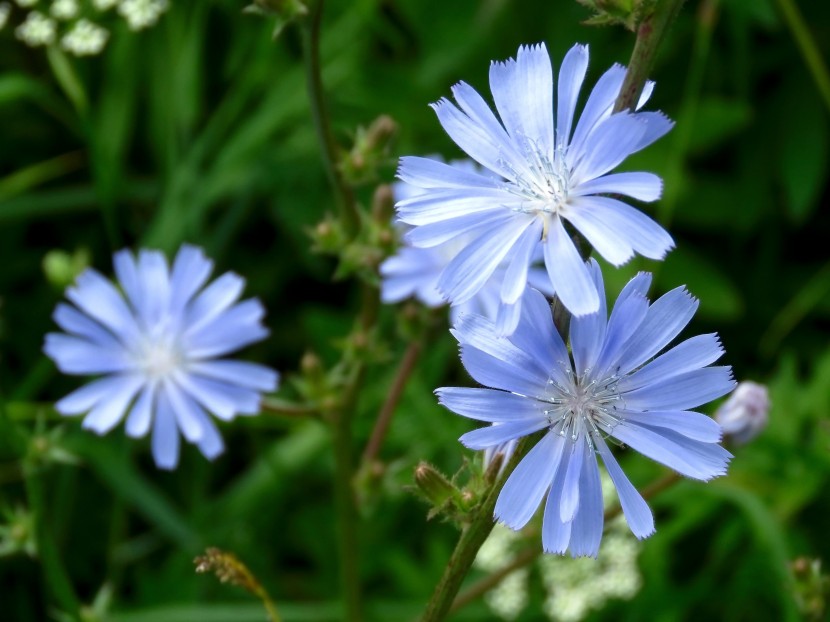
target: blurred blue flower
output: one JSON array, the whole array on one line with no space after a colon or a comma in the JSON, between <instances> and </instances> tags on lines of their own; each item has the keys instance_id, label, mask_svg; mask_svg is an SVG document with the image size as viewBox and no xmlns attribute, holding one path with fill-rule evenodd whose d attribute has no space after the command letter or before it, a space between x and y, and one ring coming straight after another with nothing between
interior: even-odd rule
<instances>
[{"instance_id":1,"label":"blurred blue flower","mask_svg":"<svg viewBox=\"0 0 830 622\"><path fill-rule=\"evenodd\" d=\"M516 530L528 523L547 492L542 532L544 550L562 554L569 548L572 556L597 556L603 529L603 506L596 452L600 455L614 484L628 525L639 539L654 533L653 515L642 497L627 479L607 445L608 436L689 477L705 481L725 473L731 454L718 444L722 429L712 418L689 410L731 391L735 385L729 366L708 366L724 353L715 333L692 337L656 357L687 325L698 305L683 287L672 290L650 305L645 295L652 276L642 272L625 285L608 319L603 296L598 313L573 318L570 329L571 355L555 329L547 300L533 289L526 292L520 324L511 337L495 337L493 323L479 316L464 316L453 332L460 344L462 363L473 378L487 388L440 388L436 392L442 405L463 416L495 424L467 433L459 439L470 449L486 449L546 429L546 433L522 460L505 483L495 507L495 518ZM587 268L597 291L605 292L599 267L592 259Z\"/></svg>"},{"instance_id":2,"label":"blurred blue flower","mask_svg":"<svg viewBox=\"0 0 830 622\"><path fill-rule=\"evenodd\" d=\"M82 426L99 434L107 433L126 416L126 433L132 437L143 437L152 429L152 453L159 468L174 469L179 459L179 432L211 460L224 450L223 440L208 413L228 422L236 415L258 414L262 391L275 391L279 374L263 365L219 358L266 337L268 331L261 323L265 311L257 298L238 302L244 286L244 278L227 272L205 287L214 265L198 247L183 245L170 269L161 251L141 250L136 259L127 249L114 254L115 271L123 294L108 280L92 268L84 271L65 295L75 306L59 303L52 317L65 332L46 334L44 350L65 374L102 376L58 401L54 407L63 415L86 414Z\"/></svg>"},{"instance_id":3,"label":"blurred blue flower","mask_svg":"<svg viewBox=\"0 0 830 622\"><path fill-rule=\"evenodd\" d=\"M519 48L516 60L490 64L490 85L499 120L481 96L464 81L452 88L458 107L445 98L432 105L445 131L468 155L498 177L460 170L428 158L404 157L400 161L399 178L426 191L396 205L401 220L417 227L408 236L414 247L434 247L461 236L470 239L447 266L437 283L439 290L454 304L462 304L474 296L502 264L508 265L501 280L500 299L503 305L517 304L521 299L531 257L541 239L546 267L557 295L574 316L591 313L599 309L599 296L563 221L568 221L607 261L620 266L636 253L659 260L674 244L668 233L648 216L620 200L600 194L623 195L647 202L658 199L663 185L655 174L643 172L609 173L624 159L662 137L673 124L660 112L611 112L625 76L625 68L616 64L604 74L590 93L578 121L574 124L575 107L588 64L588 46L576 45L567 53L560 70L557 88L558 106L554 112L554 85L550 59L544 44ZM654 86L648 83L638 104L643 106Z\"/></svg>"},{"instance_id":4,"label":"blurred blue flower","mask_svg":"<svg viewBox=\"0 0 830 622\"><path fill-rule=\"evenodd\" d=\"M448 303L438 288L438 282L444 269L472 240L469 236L458 236L436 246L424 248L411 246L404 234L404 242L396 254L385 260L380 266L381 282L381 300L386 303L395 303L412 296L428 307L438 307ZM455 323L462 313L477 313L495 321L500 334L509 334L514 330L518 321L519 304L501 305L500 292L508 263L503 261L472 298L463 303L450 306L451 322ZM527 269L527 283L550 297L554 293L547 273L541 265L542 257L542 244L538 244L530 260L536 262ZM393 186L394 199L398 201L424 194L425 190L400 181ZM448 165L460 171L480 172L480 167L470 160L451 161ZM439 157L429 156L435 160L441 162Z\"/></svg>"}]
</instances>

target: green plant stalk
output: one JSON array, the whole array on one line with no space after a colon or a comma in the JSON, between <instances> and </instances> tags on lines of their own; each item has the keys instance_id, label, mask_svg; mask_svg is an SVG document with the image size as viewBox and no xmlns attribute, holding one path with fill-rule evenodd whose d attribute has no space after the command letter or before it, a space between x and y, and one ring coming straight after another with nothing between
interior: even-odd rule
<instances>
[{"instance_id":1,"label":"green plant stalk","mask_svg":"<svg viewBox=\"0 0 830 622\"><path fill-rule=\"evenodd\" d=\"M317 0L310 5L308 20L302 30L306 79L313 122L323 154L323 163L337 198L340 217L343 226L350 238L356 234L360 223L360 217L352 190L343 176L339 164L339 156L340 148L333 135L325 102L320 63L320 30L324 0Z\"/></svg>"},{"instance_id":2,"label":"green plant stalk","mask_svg":"<svg viewBox=\"0 0 830 622\"><path fill-rule=\"evenodd\" d=\"M800 50L806 64L820 93L826 107L830 111L830 73L822 57L821 53L794 0L777 0L780 10Z\"/></svg>"},{"instance_id":3,"label":"green plant stalk","mask_svg":"<svg viewBox=\"0 0 830 622\"><path fill-rule=\"evenodd\" d=\"M46 510L42 478L42 472L30 464L24 463L23 470L28 503L34 518L35 532L38 554L44 578L47 588L62 611L76 620L80 620L80 602L75 592L66 569L61 561L55 542L49 530L46 518L49 514Z\"/></svg>"},{"instance_id":4,"label":"green plant stalk","mask_svg":"<svg viewBox=\"0 0 830 622\"><path fill-rule=\"evenodd\" d=\"M438 622L444 619L449 612L455 598L480 548L494 527L494 509L503 485L528 448L528 440L526 436L518 444L510 460L488 490L484 498L472 512L470 520L463 528L458 542L449 560L445 571L435 589L420 622Z\"/></svg>"},{"instance_id":5,"label":"green plant stalk","mask_svg":"<svg viewBox=\"0 0 830 622\"><path fill-rule=\"evenodd\" d=\"M614 112L618 112L628 109L634 109L653 66L657 50L674 20L679 12L684 0L660 0L655 6L653 11L638 24L635 44L621 91L615 103Z\"/></svg>"}]
</instances>

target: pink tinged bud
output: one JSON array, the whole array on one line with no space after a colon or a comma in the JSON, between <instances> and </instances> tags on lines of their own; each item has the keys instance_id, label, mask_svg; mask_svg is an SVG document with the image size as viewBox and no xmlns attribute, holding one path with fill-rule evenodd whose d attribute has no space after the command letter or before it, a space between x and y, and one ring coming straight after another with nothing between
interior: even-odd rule
<instances>
[{"instance_id":1,"label":"pink tinged bud","mask_svg":"<svg viewBox=\"0 0 830 622\"><path fill-rule=\"evenodd\" d=\"M771 406L766 386L749 381L744 381L739 383L735 390L726 401L716 411L715 418L723 429L724 434L737 444L745 444L754 438L766 427L768 420L768 413Z\"/></svg>"}]
</instances>

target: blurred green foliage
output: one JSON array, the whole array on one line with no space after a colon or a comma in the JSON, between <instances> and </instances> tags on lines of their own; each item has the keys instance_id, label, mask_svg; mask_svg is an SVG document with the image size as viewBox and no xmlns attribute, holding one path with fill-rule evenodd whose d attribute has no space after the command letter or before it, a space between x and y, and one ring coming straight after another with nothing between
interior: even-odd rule
<instances>
[{"instance_id":1,"label":"blurred green foliage","mask_svg":"<svg viewBox=\"0 0 830 622\"><path fill-rule=\"evenodd\" d=\"M262 620L264 611L242 593L194 573L192 558L210 544L236 553L270 591L286 620L335 621L339 614L328 430L319 422L264 415L223 427L229 451L212 465L188 446L177 472L156 471L144 443L129 442L119 429L103 439L80 431L77 422L59 422L46 405L79 384L61 376L39 350L60 292L43 271L44 262L63 261L61 276L82 258L109 273L111 252L125 246L152 245L172 252L183 240L202 245L220 266L247 276L247 293L265 301L272 338L245 353L292 375L306 350L333 364L336 340L347 334L357 302L348 282L332 282L333 262L310 251L309 230L334 208L310 117L297 30L289 24L274 42L272 22L241 12L246 3L232 0L173 1L157 27L137 34L116 23L102 55L82 60L23 46L8 25L0 33L0 259L0 506L11 516L34 499L74 588L91 618L125 622ZM801 556L830 563L826 516L830 515L830 277L828 189L829 108L773 0L704 0L687 3L662 48L653 74L658 86L649 106L665 111L678 124L667 137L625 164L628 169L653 170L665 179L665 197L651 212L668 225L678 245L663 265L638 261L606 276L613 293L638 269L655 270L659 292L684 284L702 300L694 332L719 332L737 376L769 383L773 408L768 429L748 447L737 448L730 476L706 485L684 482L653 501L659 531L642 546L643 589L632 601L611 603L591 620L799 620L791 561ZM398 123L398 143L378 169L378 181L392 181L397 154L460 155L427 107L461 78L485 92L488 62L513 56L519 44L545 41L556 60L575 42L591 43L590 82L612 62L626 63L634 37L624 29L581 26L593 13L575 2L390 0L356 0L326 5L322 43L323 76L335 133L346 149L381 114ZM464 454L456 439L470 424L437 407L432 390L446 383L470 383L457 361L454 342L443 329L429 346L405 391L380 457L384 467L374 488L363 491L360 564L371 620L408 620L419 614L455 543L453 526L425 519L427 508L405 490L420 459L454 474ZM61 608L47 598L38 561L23 551L0 557L0 617L4 620L43 620ZM391 307L380 316L387 364L373 367L355 419L356 452L365 443L405 346ZM824 58L830 51L830 5L800 2L807 25ZM661 474L659 467L633 454L623 458L634 482L642 486ZM539 620L543 593L536 574L524 620ZM461 610L457 620L493 619L482 603ZM374 181L357 188L363 206L370 205Z\"/></svg>"}]
</instances>

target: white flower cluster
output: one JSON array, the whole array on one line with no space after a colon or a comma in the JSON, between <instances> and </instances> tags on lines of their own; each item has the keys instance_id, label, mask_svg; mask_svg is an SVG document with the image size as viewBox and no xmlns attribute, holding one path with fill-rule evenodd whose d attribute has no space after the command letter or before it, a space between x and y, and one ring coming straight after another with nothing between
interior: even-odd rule
<instances>
[{"instance_id":1,"label":"white flower cluster","mask_svg":"<svg viewBox=\"0 0 830 622\"><path fill-rule=\"evenodd\" d=\"M515 620L525 608L528 602L528 591L527 587L528 573L528 568L521 568L508 575L494 588L484 595L484 601L491 610L502 619L510 621ZM522 539L520 534L500 524L496 524L491 534L479 550L474 565L481 570L492 572L497 570L510 560L515 550L515 544Z\"/></svg>"},{"instance_id":2,"label":"white flower cluster","mask_svg":"<svg viewBox=\"0 0 830 622\"><path fill-rule=\"evenodd\" d=\"M150 27L156 24L161 15L167 10L169 5L167 0L121 0L118 6L118 11L126 20L129 26L133 30L139 30Z\"/></svg>"},{"instance_id":3,"label":"white flower cluster","mask_svg":"<svg viewBox=\"0 0 830 622\"><path fill-rule=\"evenodd\" d=\"M14 0L20 8L30 9L25 18L15 29L16 37L30 47L49 46L59 41L62 49L76 56L89 56L99 54L104 48L109 38L109 30L92 20L103 17L99 15L114 8L134 32L154 26L170 5L169 0ZM10 2L0 2L0 30L4 27L10 16L12 8Z\"/></svg>"},{"instance_id":4,"label":"white flower cluster","mask_svg":"<svg viewBox=\"0 0 830 622\"><path fill-rule=\"evenodd\" d=\"M629 599L639 591L643 581L636 562L641 545L630 533L624 520L621 516L609 523L603 541L603 546L596 560L591 558L563 559L557 556L542 555L537 563L548 594L544 602L544 612L552 622L578 622L586 617L590 611L600 609L607 600L614 598ZM493 613L501 619L509 621L517 619L528 603L529 568L519 568L503 579L499 584L484 595L484 601ZM479 551L473 566L487 572L494 572L510 562L523 540L522 534L497 523ZM615 496L613 483L604 471L601 476L603 499L609 505Z\"/></svg>"}]
</instances>

